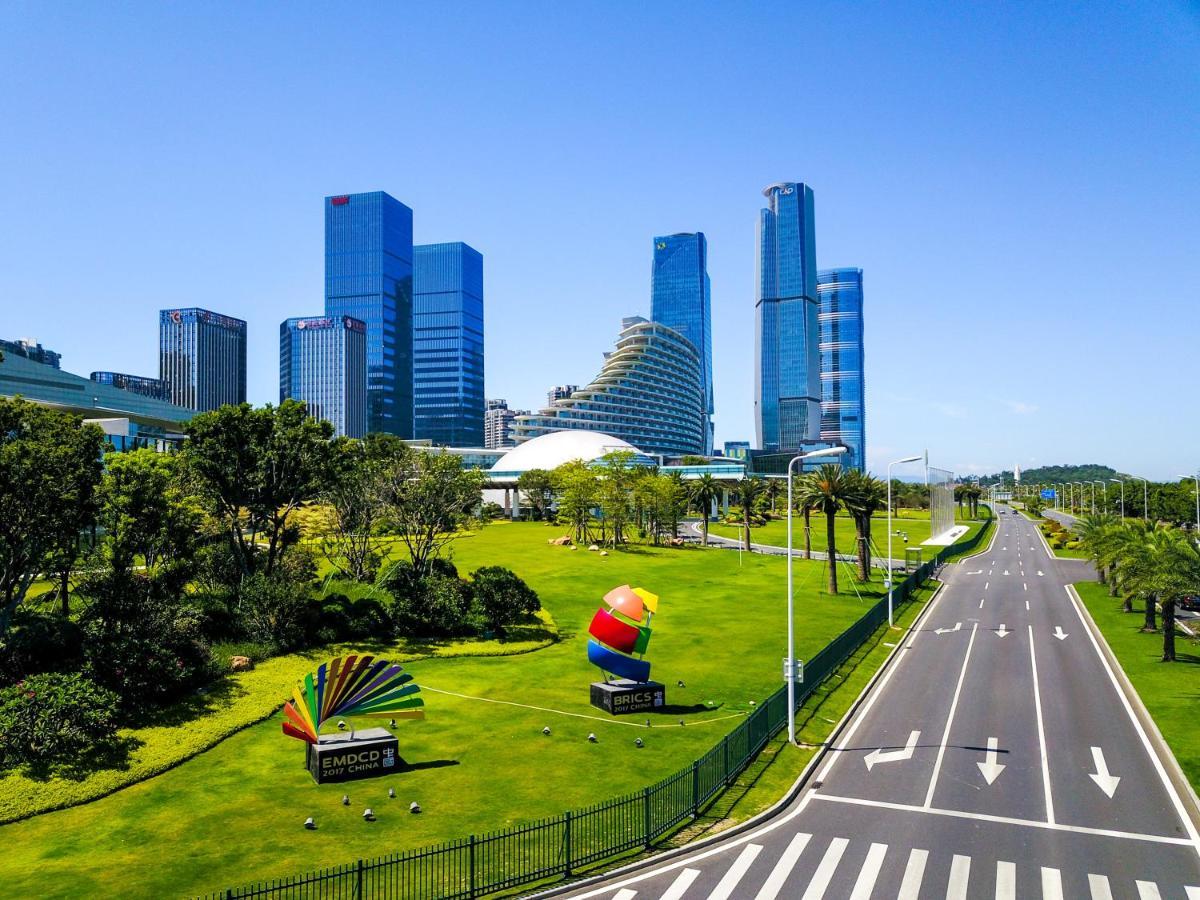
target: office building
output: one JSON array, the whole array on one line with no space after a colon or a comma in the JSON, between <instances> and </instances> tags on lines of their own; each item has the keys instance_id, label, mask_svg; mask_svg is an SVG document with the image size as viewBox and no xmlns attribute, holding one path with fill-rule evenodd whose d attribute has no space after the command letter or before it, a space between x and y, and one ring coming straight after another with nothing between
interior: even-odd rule
<instances>
[{"instance_id":1,"label":"office building","mask_svg":"<svg viewBox=\"0 0 1200 900\"><path fill-rule=\"evenodd\" d=\"M547 393L547 401L548 405L553 405L557 400L568 398L579 389L579 385L559 385L550 389Z\"/></svg>"},{"instance_id":2,"label":"office building","mask_svg":"<svg viewBox=\"0 0 1200 900\"><path fill-rule=\"evenodd\" d=\"M465 243L455 242L413 246L413 364L414 436L440 446L479 447L484 444L484 367L483 256Z\"/></svg>"},{"instance_id":3,"label":"office building","mask_svg":"<svg viewBox=\"0 0 1200 900\"><path fill-rule=\"evenodd\" d=\"M168 383L161 379L107 371L93 371L90 376L91 381L101 384L107 384L126 391L166 402L170 402L170 391Z\"/></svg>"},{"instance_id":4,"label":"office building","mask_svg":"<svg viewBox=\"0 0 1200 900\"><path fill-rule=\"evenodd\" d=\"M333 425L335 435L357 438L365 437L367 425L367 326L361 321L350 316L334 317L287 318L280 326L280 401L291 399L304 401L312 417L329 421Z\"/></svg>"},{"instance_id":5,"label":"office building","mask_svg":"<svg viewBox=\"0 0 1200 900\"><path fill-rule=\"evenodd\" d=\"M600 432L628 442L646 454L668 456L702 453L705 445L703 422L704 397L698 351L690 341L666 326L637 316L624 319L614 352L607 353L599 375L591 383L534 414L517 416L512 427L514 440L519 444L554 431L577 429Z\"/></svg>"},{"instance_id":6,"label":"office building","mask_svg":"<svg viewBox=\"0 0 1200 900\"><path fill-rule=\"evenodd\" d=\"M751 447L750 441L725 441L723 454L725 458L744 460L748 458Z\"/></svg>"},{"instance_id":7,"label":"office building","mask_svg":"<svg viewBox=\"0 0 1200 900\"><path fill-rule=\"evenodd\" d=\"M703 233L681 233L654 238L654 251L651 276L651 320L674 330L690 341L700 353L701 381L705 394L703 417L705 440L704 455L711 455L713 448L713 398L711 320L711 286L707 268L707 243Z\"/></svg>"},{"instance_id":8,"label":"office building","mask_svg":"<svg viewBox=\"0 0 1200 900\"><path fill-rule=\"evenodd\" d=\"M487 399L486 404L484 426L484 448L489 449L511 448L515 446L511 431L513 420L520 415L528 415L530 411L510 409L505 399Z\"/></svg>"},{"instance_id":9,"label":"office building","mask_svg":"<svg viewBox=\"0 0 1200 900\"><path fill-rule=\"evenodd\" d=\"M412 300L413 296L412 210L389 194L377 192L325 197L325 315L336 318L348 316L364 322L367 329L367 431L393 434L407 439L413 436Z\"/></svg>"},{"instance_id":10,"label":"office building","mask_svg":"<svg viewBox=\"0 0 1200 900\"><path fill-rule=\"evenodd\" d=\"M246 401L246 349L247 327L245 321L199 308L160 310L159 377L169 385L171 403L195 411L208 411L226 404L239 404Z\"/></svg>"},{"instance_id":11,"label":"office building","mask_svg":"<svg viewBox=\"0 0 1200 900\"><path fill-rule=\"evenodd\" d=\"M41 344L30 338L21 338L14 341L0 340L0 354L20 356L40 364L47 365L56 369L60 369L61 354L44 348Z\"/></svg>"},{"instance_id":12,"label":"office building","mask_svg":"<svg viewBox=\"0 0 1200 900\"><path fill-rule=\"evenodd\" d=\"M847 446L848 451L840 460L843 466L865 470L865 416L863 286L862 270L855 268L837 268L818 271L820 377L822 382L820 439Z\"/></svg>"},{"instance_id":13,"label":"office building","mask_svg":"<svg viewBox=\"0 0 1200 900\"><path fill-rule=\"evenodd\" d=\"M795 449L820 438L820 370L817 284L813 192L802 183L783 182L770 185L763 192L768 206L761 210L758 231L758 269L756 305L755 400L756 439L759 448L769 451Z\"/></svg>"}]
</instances>

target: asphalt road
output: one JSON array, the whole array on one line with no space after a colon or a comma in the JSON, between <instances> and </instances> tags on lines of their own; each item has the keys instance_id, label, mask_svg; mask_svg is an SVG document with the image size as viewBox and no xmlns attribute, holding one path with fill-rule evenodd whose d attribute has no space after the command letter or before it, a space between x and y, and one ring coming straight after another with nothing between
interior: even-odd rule
<instances>
[{"instance_id":1,"label":"asphalt road","mask_svg":"<svg viewBox=\"0 0 1200 900\"><path fill-rule=\"evenodd\" d=\"M1086 577L1087 564L1051 559L1033 523L1015 514L1004 514L989 552L942 569L946 586L793 804L759 828L569 895L577 899L630 900L881 898L1174 898L1200 900L1200 837L1102 655L1065 585Z\"/></svg>"}]
</instances>

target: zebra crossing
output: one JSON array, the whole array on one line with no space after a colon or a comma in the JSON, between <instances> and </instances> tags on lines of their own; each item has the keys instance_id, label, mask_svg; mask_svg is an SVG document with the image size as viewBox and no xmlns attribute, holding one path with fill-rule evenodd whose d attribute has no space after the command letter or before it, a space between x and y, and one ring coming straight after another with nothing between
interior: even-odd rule
<instances>
[{"instance_id":1,"label":"zebra crossing","mask_svg":"<svg viewBox=\"0 0 1200 900\"><path fill-rule=\"evenodd\" d=\"M747 842L724 870L714 888L703 882L701 869L687 867L665 874L665 880L650 887L622 887L609 896L609 900L787 900L840 900L843 896L853 900L914 900L944 896L948 900L993 897L997 900L1014 900L1018 896L1019 864L1010 860L978 861L965 854L950 854L948 871L940 869L940 875L927 877L938 860L928 849L918 848L893 850L887 843L871 842L856 873L842 865L852 841L843 837L819 839L808 833L796 833L776 860L759 844ZM1039 883L1041 900L1064 900L1071 897L1099 900L1136 896L1140 900L1166 900L1183 896L1187 900L1200 900L1200 886L1160 888L1155 881L1111 879L1100 872L1063 873L1058 868L1025 864L1027 881L1019 896L1034 897ZM898 885L880 879L887 862L894 877L902 871ZM804 861L815 868L801 870Z\"/></svg>"}]
</instances>

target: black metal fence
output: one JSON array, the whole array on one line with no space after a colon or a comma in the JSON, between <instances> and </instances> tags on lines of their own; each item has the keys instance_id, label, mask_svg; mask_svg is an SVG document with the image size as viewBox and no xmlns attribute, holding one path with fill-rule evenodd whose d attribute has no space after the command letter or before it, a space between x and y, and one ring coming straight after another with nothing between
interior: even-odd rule
<instances>
[{"instance_id":1,"label":"black metal fence","mask_svg":"<svg viewBox=\"0 0 1200 900\"><path fill-rule=\"evenodd\" d=\"M311 872L303 875L265 881L204 896L203 900L240 900L244 898L293 898L297 900L386 898L390 900L413 900L474 898L555 877L569 877L581 867L636 849L653 847L654 843L703 811L787 723L787 696L784 684L708 752L687 767L644 789L557 816L468 838ZM797 685L795 700L798 709L887 619L886 597L805 663L803 683ZM896 586L893 600L897 605L906 602L948 555L972 550L985 538L992 520L967 542L944 548Z\"/></svg>"}]
</instances>

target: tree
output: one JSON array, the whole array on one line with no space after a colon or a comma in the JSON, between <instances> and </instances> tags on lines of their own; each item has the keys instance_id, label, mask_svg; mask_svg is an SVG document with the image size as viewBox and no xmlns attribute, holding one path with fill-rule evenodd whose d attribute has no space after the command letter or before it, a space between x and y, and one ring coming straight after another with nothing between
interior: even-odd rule
<instances>
[{"instance_id":1,"label":"tree","mask_svg":"<svg viewBox=\"0 0 1200 900\"><path fill-rule=\"evenodd\" d=\"M559 495L558 516L561 521L571 526L575 543L585 543L589 538L589 528L593 510L599 503L599 479L595 470L579 459L559 465L553 472L554 485Z\"/></svg>"},{"instance_id":2,"label":"tree","mask_svg":"<svg viewBox=\"0 0 1200 900\"><path fill-rule=\"evenodd\" d=\"M703 546L708 546L709 520L712 506L718 496L721 489L720 483L709 473L704 473L689 483L688 492L689 499L697 509L701 517L702 537Z\"/></svg>"},{"instance_id":3,"label":"tree","mask_svg":"<svg viewBox=\"0 0 1200 900\"><path fill-rule=\"evenodd\" d=\"M874 513L886 505L886 487L884 483L867 474L852 470L845 474L849 484L849 495L846 501L846 505L854 520L856 531L858 550L858 577L862 582L869 579L871 558L870 554L871 530Z\"/></svg>"},{"instance_id":4,"label":"tree","mask_svg":"<svg viewBox=\"0 0 1200 900\"><path fill-rule=\"evenodd\" d=\"M1122 587L1144 598L1146 605L1146 617L1143 631L1155 632L1154 607L1156 602L1161 605L1163 636L1162 661L1175 661L1175 606L1184 597L1200 593L1200 550L1192 537L1177 529L1167 526L1152 528L1132 524L1128 527L1128 537L1124 542L1119 566Z\"/></svg>"},{"instance_id":5,"label":"tree","mask_svg":"<svg viewBox=\"0 0 1200 900\"><path fill-rule=\"evenodd\" d=\"M82 424L82 418L16 399L0 399L0 637L6 633L13 611L22 602L35 578L50 565L52 554L66 542L75 541L94 508L94 491L101 477L103 434L97 426Z\"/></svg>"},{"instance_id":6,"label":"tree","mask_svg":"<svg viewBox=\"0 0 1200 900\"><path fill-rule=\"evenodd\" d=\"M320 494L329 511L321 545L321 553L337 571L356 581L373 581L377 572L381 556L376 548L380 539L379 531L386 513L385 494L388 466L395 456L407 448L402 442L392 443L379 440L379 436L372 435L366 441L342 440L334 442L330 482Z\"/></svg>"},{"instance_id":7,"label":"tree","mask_svg":"<svg viewBox=\"0 0 1200 900\"><path fill-rule=\"evenodd\" d=\"M517 489L524 494L526 501L530 506L532 518L536 520L542 520L548 518L554 495L554 486L552 473L544 469L530 469L520 474L517 481Z\"/></svg>"},{"instance_id":8,"label":"tree","mask_svg":"<svg viewBox=\"0 0 1200 900\"><path fill-rule=\"evenodd\" d=\"M783 490L783 483L777 478L767 479L764 492L767 499L770 503L770 511L773 516L776 511L776 502L780 494Z\"/></svg>"},{"instance_id":9,"label":"tree","mask_svg":"<svg viewBox=\"0 0 1200 900\"><path fill-rule=\"evenodd\" d=\"M625 528L632 515L631 496L634 474L631 465L634 455L631 451L611 451L600 458L596 471L599 479L598 497L601 516L601 541L616 546L625 542Z\"/></svg>"},{"instance_id":10,"label":"tree","mask_svg":"<svg viewBox=\"0 0 1200 900\"><path fill-rule=\"evenodd\" d=\"M257 567L259 533L265 537L266 551L263 570L270 575L288 547L298 539L298 531L290 526L289 517L302 503L316 499L330 479L332 426L326 421L310 418L305 403L288 399L276 407L253 408L249 404L229 405L196 415L188 425L188 437L182 452L201 498L222 526L242 575L252 574Z\"/></svg>"},{"instance_id":11,"label":"tree","mask_svg":"<svg viewBox=\"0 0 1200 900\"><path fill-rule=\"evenodd\" d=\"M737 482L733 488L733 492L737 501L741 505L743 524L743 545L745 550L751 550L751 533L752 517L755 506L763 496L765 491L764 479L757 477L749 477Z\"/></svg>"},{"instance_id":12,"label":"tree","mask_svg":"<svg viewBox=\"0 0 1200 900\"><path fill-rule=\"evenodd\" d=\"M525 582L509 569L497 566L487 566L475 570L471 575L471 588L474 604L480 617L489 629L502 635L507 627L532 615L541 608L538 596Z\"/></svg>"},{"instance_id":13,"label":"tree","mask_svg":"<svg viewBox=\"0 0 1200 900\"><path fill-rule=\"evenodd\" d=\"M1113 530L1117 520L1112 516L1105 513L1083 516L1078 524L1079 539L1083 547L1096 563L1101 583L1106 584L1115 580L1110 571L1111 561L1106 551L1108 544L1112 543Z\"/></svg>"},{"instance_id":14,"label":"tree","mask_svg":"<svg viewBox=\"0 0 1200 900\"><path fill-rule=\"evenodd\" d=\"M432 560L440 556L441 551L472 518L473 511L479 503L485 477L479 470L463 468L461 457L442 451L410 450L401 454L388 466L384 497L387 518L407 547L416 575L422 578L429 573Z\"/></svg>"},{"instance_id":15,"label":"tree","mask_svg":"<svg viewBox=\"0 0 1200 900\"><path fill-rule=\"evenodd\" d=\"M826 464L801 478L801 501L816 511L824 513L827 521L828 589L830 594L838 594L835 518L838 511L854 499L853 483L846 470L835 464Z\"/></svg>"}]
</instances>

